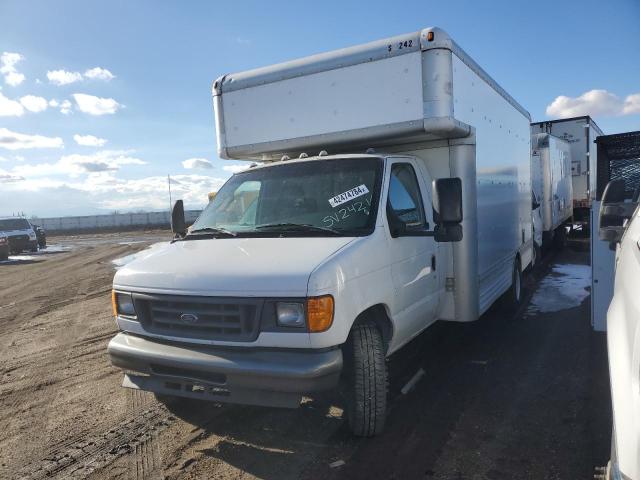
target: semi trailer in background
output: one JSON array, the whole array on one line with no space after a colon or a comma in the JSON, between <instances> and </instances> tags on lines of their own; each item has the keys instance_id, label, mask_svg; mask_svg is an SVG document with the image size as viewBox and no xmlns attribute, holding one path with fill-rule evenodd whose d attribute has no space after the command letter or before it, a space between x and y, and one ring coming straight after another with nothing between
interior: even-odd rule
<instances>
[{"instance_id":1,"label":"semi trailer in background","mask_svg":"<svg viewBox=\"0 0 640 480\"><path fill-rule=\"evenodd\" d=\"M522 273L531 263L533 248L531 214L530 115L441 29L429 29L219 78L212 87L219 157L261 163L229 178L187 233L180 200L175 204L172 220L176 240L120 268L114 278L113 307L120 332L107 347L113 364L125 370L124 386L169 395L248 404L296 407L304 394L341 387L352 432L369 437L382 431L386 414L387 382L386 358L438 320L474 322L498 299L508 307L520 303Z\"/></svg>"},{"instance_id":2,"label":"semi trailer in background","mask_svg":"<svg viewBox=\"0 0 640 480\"><path fill-rule=\"evenodd\" d=\"M534 223L534 240L536 247L562 246L566 237L566 228L565 224L571 220L573 209L573 197L570 146L568 142L546 133L532 134L531 143L532 152L531 159L531 178L533 197Z\"/></svg>"},{"instance_id":3,"label":"semi trailer in background","mask_svg":"<svg viewBox=\"0 0 640 480\"><path fill-rule=\"evenodd\" d=\"M586 234L589 230L592 203L595 197L597 170L597 150L594 143L595 139L604 133L590 116L583 116L570 118L531 123L531 134L547 133L564 140L570 145L573 198L573 223L582 228Z\"/></svg>"}]
</instances>

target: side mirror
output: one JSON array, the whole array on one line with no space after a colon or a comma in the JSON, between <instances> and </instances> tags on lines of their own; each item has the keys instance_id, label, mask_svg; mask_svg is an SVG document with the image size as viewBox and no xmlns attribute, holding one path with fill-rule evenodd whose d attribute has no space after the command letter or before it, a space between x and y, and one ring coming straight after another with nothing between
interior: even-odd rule
<instances>
[{"instance_id":1,"label":"side mirror","mask_svg":"<svg viewBox=\"0 0 640 480\"><path fill-rule=\"evenodd\" d=\"M463 236L462 226L459 224L463 221L462 198L462 183L460 178L442 178L434 181L433 188L434 221L436 224L434 231L434 240L437 242L458 242L462 240Z\"/></svg>"},{"instance_id":2,"label":"side mirror","mask_svg":"<svg viewBox=\"0 0 640 480\"><path fill-rule=\"evenodd\" d=\"M434 221L438 224L457 224L461 223L463 219L462 202L462 187L461 178L445 178L434 180Z\"/></svg>"},{"instance_id":3,"label":"side mirror","mask_svg":"<svg viewBox=\"0 0 640 480\"><path fill-rule=\"evenodd\" d=\"M173 233L177 236L183 237L186 233L186 226L184 210L183 200L177 200L174 204L172 209L171 216L171 228Z\"/></svg>"},{"instance_id":4,"label":"side mirror","mask_svg":"<svg viewBox=\"0 0 640 480\"><path fill-rule=\"evenodd\" d=\"M625 184L623 179L617 179L609 182L605 187L599 212L599 239L614 244L620 241L625 231L625 221L632 217L637 206L637 202L625 202Z\"/></svg>"}]
</instances>

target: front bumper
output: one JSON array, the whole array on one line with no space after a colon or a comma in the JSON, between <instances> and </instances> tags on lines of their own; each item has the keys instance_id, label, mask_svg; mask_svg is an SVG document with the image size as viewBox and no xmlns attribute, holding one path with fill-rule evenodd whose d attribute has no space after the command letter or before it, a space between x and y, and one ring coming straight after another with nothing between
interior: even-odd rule
<instances>
[{"instance_id":1,"label":"front bumper","mask_svg":"<svg viewBox=\"0 0 640 480\"><path fill-rule=\"evenodd\" d=\"M11 252L21 252L25 250L29 250L38 245L36 240L30 240L27 235L16 235L14 236L9 236L8 239L9 247Z\"/></svg>"},{"instance_id":2,"label":"front bumper","mask_svg":"<svg viewBox=\"0 0 640 480\"><path fill-rule=\"evenodd\" d=\"M164 343L119 332L107 345L112 364L125 370L123 386L165 394L222 402L294 408L298 406L303 394L332 389L337 386L342 368L342 354L341 349L300 351L274 350L261 350L245 348L221 348L168 343Z\"/></svg>"}]
</instances>

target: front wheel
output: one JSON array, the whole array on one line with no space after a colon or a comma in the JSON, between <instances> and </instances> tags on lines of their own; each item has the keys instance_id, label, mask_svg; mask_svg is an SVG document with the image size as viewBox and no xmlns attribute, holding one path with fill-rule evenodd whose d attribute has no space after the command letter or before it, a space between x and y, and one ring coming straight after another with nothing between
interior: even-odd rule
<instances>
[{"instance_id":1,"label":"front wheel","mask_svg":"<svg viewBox=\"0 0 640 480\"><path fill-rule=\"evenodd\" d=\"M386 416L387 390L387 370L383 340L380 331L374 324L364 324L354 325L344 351L345 355L345 371L343 388L345 395L348 421L352 433L357 436L369 437L379 434L383 431Z\"/></svg>"}]
</instances>

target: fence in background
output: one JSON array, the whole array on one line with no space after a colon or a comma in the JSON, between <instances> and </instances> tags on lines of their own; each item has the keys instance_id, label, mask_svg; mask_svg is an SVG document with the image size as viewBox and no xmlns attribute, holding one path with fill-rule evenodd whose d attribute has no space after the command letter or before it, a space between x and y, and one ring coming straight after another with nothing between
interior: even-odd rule
<instances>
[{"instance_id":1,"label":"fence in background","mask_svg":"<svg viewBox=\"0 0 640 480\"><path fill-rule=\"evenodd\" d=\"M170 227L170 212L148 212L146 213L121 213L100 215L65 217L47 218L36 218L30 219L31 223L41 226L48 232L80 231L87 230L101 230L152 227ZM187 224L193 223L201 211L199 210L185 210L185 217Z\"/></svg>"}]
</instances>

